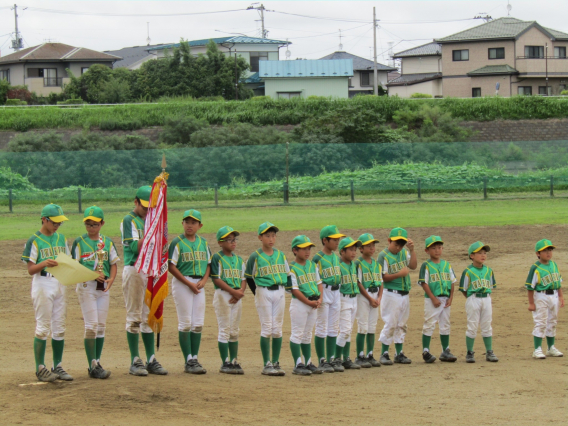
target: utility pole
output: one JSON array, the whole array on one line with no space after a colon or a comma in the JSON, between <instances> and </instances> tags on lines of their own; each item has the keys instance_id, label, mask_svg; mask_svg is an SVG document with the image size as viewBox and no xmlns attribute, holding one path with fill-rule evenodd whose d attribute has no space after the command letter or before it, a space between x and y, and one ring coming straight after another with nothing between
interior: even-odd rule
<instances>
[{"instance_id":1,"label":"utility pole","mask_svg":"<svg viewBox=\"0 0 568 426\"><path fill-rule=\"evenodd\" d=\"M261 23L261 28L262 34L261 38L266 38L267 36L267 31L265 30L264 15L264 11L266 10L263 4L260 4L260 6L255 6L253 5L258 4L258 2L254 3L253 3L246 9L249 10L256 10L260 11Z\"/></svg>"},{"instance_id":2,"label":"utility pole","mask_svg":"<svg viewBox=\"0 0 568 426\"><path fill-rule=\"evenodd\" d=\"M377 60L377 47L376 30L377 26L376 19L376 9L377 8L373 7L373 23L374 45L374 63L373 67L374 77L373 81L374 91L374 95L378 97L378 83Z\"/></svg>"},{"instance_id":3,"label":"utility pole","mask_svg":"<svg viewBox=\"0 0 568 426\"><path fill-rule=\"evenodd\" d=\"M545 65L546 81L545 96L548 96L548 43L546 43L545 46Z\"/></svg>"},{"instance_id":4,"label":"utility pole","mask_svg":"<svg viewBox=\"0 0 568 426\"><path fill-rule=\"evenodd\" d=\"M18 19L17 8L17 4L14 4L13 8L14 12L15 24L15 39L12 43L12 47L15 51L19 51L23 46L22 47L21 39L18 28Z\"/></svg>"}]
</instances>

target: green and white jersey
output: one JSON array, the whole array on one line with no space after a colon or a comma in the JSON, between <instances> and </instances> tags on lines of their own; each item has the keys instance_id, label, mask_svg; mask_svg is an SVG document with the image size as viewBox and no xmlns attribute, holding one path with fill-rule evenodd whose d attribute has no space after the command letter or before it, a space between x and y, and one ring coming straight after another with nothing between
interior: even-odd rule
<instances>
[{"instance_id":1,"label":"green and white jersey","mask_svg":"<svg viewBox=\"0 0 568 426\"><path fill-rule=\"evenodd\" d=\"M340 260L341 280L340 292L343 294L359 294L357 266L354 260L348 264Z\"/></svg>"},{"instance_id":2,"label":"green and white jersey","mask_svg":"<svg viewBox=\"0 0 568 426\"><path fill-rule=\"evenodd\" d=\"M361 282L365 289L374 288L378 288L383 284L382 271L381 265L376 261L372 258L370 264L362 257L361 257L355 261L359 282Z\"/></svg>"},{"instance_id":3,"label":"green and white jersey","mask_svg":"<svg viewBox=\"0 0 568 426\"><path fill-rule=\"evenodd\" d=\"M287 286L288 278L290 274L290 269L284 253L275 248L271 256L267 255L262 249L258 249L248 258L245 270L245 277L254 279L256 286L269 287L275 285Z\"/></svg>"},{"instance_id":4,"label":"green and white jersey","mask_svg":"<svg viewBox=\"0 0 568 426\"><path fill-rule=\"evenodd\" d=\"M326 255L323 251L319 251L313 258L312 260L316 265L323 284L330 285L341 285L341 279L340 260L337 254L333 251L331 255Z\"/></svg>"},{"instance_id":5,"label":"green and white jersey","mask_svg":"<svg viewBox=\"0 0 568 426\"><path fill-rule=\"evenodd\" d=\"M58 254L62 252L69 255L69 249L64 236L56 232L51 236L45 236L38 230L32 237L30 237L25 245L24 251L20 259L25 263L31 262L37 265L45 260L50 259L55 260Z\"/></svg>"},{"instance_id":6,"label":"green and white jersey","mask_svg":"<svg viewBox=\"0 0 568 426\"><path fill-rule=\"evenodd\" d=\"M124 258L125 266L132 266L136 263L139 251L139 245L144 236L144 228L145 224L143 219L139 217L136 213L132 212L123 218L123 220L120 225L122 244L124 247Z\"/></svg>"},{"instance_id":7,"label":"green and white jersey","mask_svg":"<svg viewBox=\"0 0 568 426\"><path fill-rule=\"evenodd\" d=\"M322 284L316 264L310 260L306 260L306 265L301 265L294 261L290 263L291 281L292 289L300 290L303 295L307 297L316 296L321 296L317 285ZM292 298L297 298L293 295L292 293Z\"/></svg>"},{"instance_id":8,"label":"green and white jersey","mask_svg":"<svg viewBox=\"0 0 568 426\"><path fill-rule=\"evenodd\" d=\"M219 278L232 288L240 290L242 281L245 280L245 265L241 257L234 254L231 256L226 256L222 251L214 254L211 259L211 278ZM215 285L215 289L220 288Z\"/></svg>"},{"instance_id":9,"label":"green and white jersey","mask_svg":"<svg viewBox=\"0 0 568 426\"><path fill-rule=\"evenodd\" d=\"M551 290L557 290L561 288L562 278L558 270L557 264L552 260L547 264L543 264L538 261L531 266L526 282L526 286L527 290L534 290L538 291Z\"/></svg>"},{"instance_id":10,"label":"green and white jersey","mask_svg":"<svg viewBox=\"0 0 568 426\"><path fill-rule=\"evenodd\" d=\"M484 265L480 268L477 268L472 264L463 271L460 282L459 290L466 293L467 297L475 293L491 293L492 289L496 287L496 281L492 270L488 267Z\"/></svg>"},{"instance_id":11,"label":"green and white jersey","mask_svg":"<svg viewBox=\"0 0 568 426\"><path fill-rule=\"evenodd\" d=\"M92 270L96 270L99 260L97 253L99 240L91 240L86 232L83 236L77 238L73 243L71 250L71 256L85 267ZM103 273L106 277L110 277L110 266L116 264L119 260L115 246L111 239L101 235L104 245L103 251L104 255L103 263L104 267Z\"/></svg>"},{"instance_id":12,"label":"green and white jersey","mask_svg":"<svg viewBox=\"0 0 568 426\"><path fill-rule=\"evenodd\" d=\"M169 262L176 266L183 276L203 277L206 273L207 265L211 263L211 254L207 241L196 234L194 242L189 241L184 235L180 235L171 242L169 249Z\"/></svg>"},{"instance_id":13,"label":"green and white jersey","mask_svg":"<svg viewBox=\"0 0 568 426\"><path fill-rule=\"evenodd\" d=\"M457 281L455 274L450 264L446 261L442 260L437 264L430 259L422 264L419 275L418 285L427 284L435 297L450 297L452 284ZM425 298L429 297L425 292Z\"/></svg>"},{"instance_id":14,"label":"green and white jersey","mask_svg":"<svg viewBox=\"0 0 568 426\"><path fill-rule=\"evenodd\" d=\"M391 275L396 273L408 266L411 256L407 249L403 248L397 255L393 254L386 248L379 253L377 261L382 266L382 275L387 274ZM410 291L411 285L410 276L408 275L405 277L401 277L389 282L384 282L384 288L401 291Z\"/></svg>"}]
</instances>

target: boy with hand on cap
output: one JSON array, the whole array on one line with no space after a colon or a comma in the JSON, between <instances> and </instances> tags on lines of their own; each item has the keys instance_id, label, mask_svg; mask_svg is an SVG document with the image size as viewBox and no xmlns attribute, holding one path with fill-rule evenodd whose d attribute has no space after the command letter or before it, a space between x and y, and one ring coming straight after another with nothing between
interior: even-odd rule
<instances>
[{"instance_id":1,"label":"boy with hand on cap","mask_svg":"<svg viewBox=\"0 0 568 426\"><path fill-rule=\"evenodd\" d=\"M359 293L357 267L354 261L357 254L357 248L361 246L361 242L346 236L339 244L341 277L342 279L340 290L341 296L341 304L339 326L339 335L337 339L335 359L333 360L334 366L341 366L345 369L359 369L363 366L352 362L349 356L351 335L357 309L357 296ZM364 367L372 367L368 363Z\"/></svg>"},{"instance_id":2,"label":"boy with hand on cap","mask_svg":"<svg viewBox=\"0 0 568 426\"><path fill-rule=\"evenodd\" d=\"M411 286L409 272L417 268L417 260L413 241L408 238L407 231L402 228L393 228L389 234L387 247L379 254L377 262L381 265L385 290L380 305L382 319L384 323L379 339L382 344L380 363L384 365L392 365L393 361L389 358L388 347L395 341L395 363L410 364L411 360L406 357L403 352L403 344L407 328L410 306L408 297Z\"/></svg>"},{"instance_id":3,"label":"boy with hand on cap","mask_svg":"<svg viewBox=\"0 0 568 426\"><path fill-rule=\"evenodd\" d=\"M491 297L492 289L496 287L496 283L493 271L484 264L486 260L490 247L484 244L480 240L470 245L467 253L472 261L472 265L468 266L463 272L461 277L459 289L466 298L466 309L467 319L466 342L467 350L466 363L475 363L474 352L474 343L478 328L481 328L481 333L486 349L486 361L493 362L498 362L498 358L495 355L492 349L492 312Z\"/></svg>"},{"instance_id":4,"label":"boy with hand on cap","mask_svg":"<svg viewBox=\"0 0 568 426\"><path fill-rule=\"evenodd\" d=\"M36 378L42 382L52 382L58 379L69 381L74 379L61 367L64 345L66 309L65 287L54 277L44 269L48 267L54 267L58 265L55 259L59 253L69 254L69 249L64 236L57 232L63 221L67 221L60 206L53 204L49 204L42 209L41 216L42 225L39 231L29 238L25 246L21 259L27 266L28 273L32 276L32 298L36 321L36 327L34 341L34 354L36 366ZM50 334L53 353L53 367L51 371L46 368L45 361L46 341Z\"/></svg>"},{"instance_id":5,"label":"boy with hand on cap","mask_svg":"<svg viewBox=\"0 0 568 426\"><path fill-rule=\"evenodd\" d=\"M284 253L274 247L279 229L269 221L259 225L258 234L262 247L251 254L246 265L245 276L249 285L256 285L255 302L261 325L261 332L260 345L263 358L263 366L262 374L270 376L284 376L285 372L280 367L279 360L282 344L282 332L285 304L285 286L291 287L290 269ZM272 359L270 355L270 341L272 337Z\"/></svg>"},{"instance_id":6,"label":"boy with hand on cap","mask_svg":"<svg viewBox=\"0 0 568 426\"><path fill-rule=\"evenodd\" d=\"M77 284L76 290L85 324L84 345L89 367L88 372L91 378L105 379L109 377L111 372L103 369L100 362L104 342L106 323L109 309L110 295L109 291L116 277L119 258L114 244L111 239L101 234L100 231L105 222L103 210L95 205L85 210L83 221L87 232L73 242L71 253L72 257L85 267L99 272L99 279Z\"/></svg>"},{"instance_id":7,"label":"boy with hand on cap","mask_svg":"<svg viewBox=\"0 0 568 426\"><path fill-rule=\"evenodd\" d=\"M295 367L292 374L303 375L322 374L323 370L315 366L311 361L311 339L317 316L317 311L322 302L323 292L323 286L315 263L309 260L311 247L315 246L306 235L301 235L294 238L292 242L292 250L295 256L295 261L291 262L291 283L292 299L290 305L291 331L290 345ZM302 354L305 358L302 364Z\"/></svg>"},{"instance_id":8,"label":"boy with hand on cap","mask_svg":"<svg viewBox=\"0 0 568 426\"><path fill-rule=\"evenodd\" d=\"M526 282L526 287L528 291L529 309L532 313L534 324L533 334L534 344L533 359L544 359L548 356L557 357L562 357L563 353L555 347L555 338L559 307L564 307L564 301L561 286L562 278L559 272L557 264L552 259L554 247L550 240L543 239L537 242L535 248L538 261L531 266ZM545 336L548 348L546 355L542 352L542 341Z\"/></svg>"},{"instance_id":9,"label":"boy with hand on cap","mask_svg":"<svg viewBox=\"0 0 568 426\"><path fill-rule=\"evenodd\" d=\"M450 264L441 258L444 244L441 237L432 235L425 240L425 252L429 255L430 259L423 263L420 270L418 282L425 292L424 307L424 321L422 338L423 346L423 360L427 363L435 363L436 357L431 355L429 347L436 323L439 323L440 338L443 351L440 357L440 361L449 362L455 362L457 358L450 352L449 345L450 323L450 312L453 299L454 289L453 283L457 281L453 270Z\"/></svg>"},{"instance_id":10,"label":"boy with hand on cap","mask_svg":"<svg viewBox=\"0 0 568 426\"><path fill-rule=\"evenodd\" d=\"M341 282L341 272L339 264L340 260L335 252L338 247L340 239L346 236L339 232L337 226L333 225L328 225L323 228L320 233L320 238L324 248L313 257L313 261L316 265L321 279L323 283L323 294L322 305L317 311L317 315L315 333L315 345L316 351L319 361L319 367L325 372L332 373L336 371L344 371L343 367L339 363L332 364L335 356L337 337L339 333L339 320L341 305L340 294L339 290ZM327 350L327 360L326 357L326 348Z\"/></svg>"},{"instance_id":11,"label":"boy with hand on cap","mask_svg":"<svg viewBox=\"0 0 568 426\"><path fill-rule=\"evenodd\" d=\"M218 323L218 346L222 362L220 373L231 374L245 374L237 360L239 327L242 311L242 300L246 288L245 267L242 258L234 253L236 249L239 232L228 226L224 226L217 231L216 237L221 250L213 255L211 261L211 275L215 288L213 303Z\"/></svg>"},{"instance_id":12,"label":"boy with hand on cap","mask_svg":"<svg viewBox=\"0 0 568 426\"><path fill-rule=\"evenodd\" d=\"M379 361L374 358L373 353L375 338L376 326L378 321L379 311L379 307L383 292L382 269L380 264L373 259L377 241L369 232L361 235L358 239L363 245L360 247L361 257L355 261L357 267L359 292L357 296L357 314L358 332L356 340L357 352L356 364L366 368L370 365L372 367L381 367ZM367 342L367 352L363 351Z\"/></svg>"},{"instance_id":13,"label":"boy with hand on cap","mask_svg":"<svg viewBox=\"0 0 568 426\"><path fill-rule=\"evenodd\" d=\"M192 374L205 374L206 370L198 361L198 356L205 315L205 291L202 290L208 279L210 274L211 253L207 241L196 234L202 227L202 217L199 211L191 209L184 212L182 222L184 233L175 238L171 243L169 249L169 272L173 275L172 284L172 292L178 317L178 329L179 341L185 363L184 372Z\"/></svg>"},{"instance_id":14,"label":"boy with hand on cap","mask_svg":"<svg viewBox=\"0 0 568 426\"><path fill-rule=\"evenodd\" d=\"M127 339L131 356L131 365L128 373L137 376L145 376L149 374L166 375L167 372L156 359L154 348L154 334L148 323L149 307L144 303L148 279L147 275L139 272L135 266L144 236L145 221L151 192L151 186L143 186L138 189L134 201L134 210L124 217L120 226L122 243L124 247L124 267L122 277L122 287L127 311L126 324ZM139 355L139 335L141 331L148 363L144 364Z\"/></svg>"}]
</instances>

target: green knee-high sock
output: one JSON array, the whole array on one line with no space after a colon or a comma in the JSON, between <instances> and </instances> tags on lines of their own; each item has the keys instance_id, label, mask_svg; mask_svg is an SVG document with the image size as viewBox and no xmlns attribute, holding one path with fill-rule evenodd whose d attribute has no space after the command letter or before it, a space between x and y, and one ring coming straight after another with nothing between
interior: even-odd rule
<instances>
[{"instance_id":1,"label":"green knee-high sock","mask_svg":"<svg viewBox=\"0 0 568 426\"><path fill-rule=\"evenodd\" d=\"M363 356L365 355L364 348L366 338L366 334L358 333L356 339L356 352L357 356Z\"/></svg>"},{"instance_id":2,"label":"green knee-high sock","mask_svg":"<svg viewBox=\"0 0 568 426\"><path fill-rule=\"evenodd\" d=\"M133 333L127 332L126 331L128 344L131 356L131 363L133 363L135 357L140 357L139 354L139 334L137 333Z\"/></svg>"},{"instance_id":3,"label":"green knee-high sock","mask_svg":"<svg viewBox=\"0 0 568 426\"><path fill-rule=\"evenodd\" d=\"M343 349L343 358L344 360L348 358L349 358L350 350L350 342L346 342L346 343Z\"/></svg>"},{"instance_id":4,"label":"green knee-high sock","mask_svg":"<svg viewBox=\"0 0 568 426\"><path fill-rule=\"evenodd\" d=\"M260 342L260 346L262 354L263 360L263 365L266 365L270 360L270 338L268 337L262 337L261 335Z\"/></svg>"},{"instance_id":5,"label":"green knee-high sock","mask_svg":"<svg viewBox=\"0 0 568 426\"><path fill-rule=\"evenodd\" d=\"M282 346L283 337L275 338L273 336L272 341L272 362L275 363L279 362L279 358Z\"/></svg>"},{"instance_id":6,"label":"green knee-high sock","mask_svg":"<svg viewBox=\"0 0 568 426\"><path fill-rule=\"evenodd\" d=\"M229 343L219 342L218 343L219 352L223 363L229 361Z\"/></svg>"},{"instance_id":7,"label":"green knee-high sock","mask_svg":"<svg viewBox=\"0 0 568 426\"><path fill-rule=\"evenodd\" d=\"M366 336L367 352L367 356L373 353L375 341L375 333L368 333Z\"/></svg>"},{"instance_id":8,"label":"green knee-high sock","mask_svg":"<svg viewBox=\"0 0 568 426\"><path fill-rule=\"evenodd\" d=\"M302 361L301 358L301 348L300 344L297 344L290 341L290 348L294 361L294 366L297 366Z\"/></svg>"},{"instance_id":9,"label":"green knee-high sock","mask_svg":"<svg viewBox=\"0 0 568 426\"><path fill-rule=\"evenodd\" d=\"M94 339L89 339L85 338L84 341L84 346L88 362L88 364L89 370L92 366L92 361L97 359L96 356L96 340Z\"/></svg>"},{"instance_id":10,"label":"green knee-high sock","mask_svg":"<svg viewBox=\"0 0 568 426\"><path fill-rule=\"evenodd\" d=\"M201 339L201 332L197 333L192 331L191 333L190 331L191 347L191 351L193 358L197 358L199 351Z\"/></svg>"},{"instance_id":11,"label":"green knee-high sock","mask_svg":"<svg viewBox=\"0 0 568 426\"><path fill-rule=\"evenodd\" d=\"M486 349L487 351L491 351L492 349L492 338L491 336L489 337L483 337L483 341Z\"/></svg>"},{"instance_id":12,"label":"green knee-high sock","mask_svg":"<svg viewBox=\"0 0 568 426\"><path fill-rule=\"evenodd\" d=\"M331 362L332 358L336 357L335 356L336 346L337 337L335 337L327 336L326 341L326 346L327 358L328 362Z\"/></svg>"},{"instance_id":13,"label":"green knee-high sock","mask_svg":"<svg viewBox=\"0 0 568 426\"><path fill-rule=\"evenodd\" d=\"M546 338L548 349L550 349L553 345L554 347L555 341L555 337L551 337L547 336Z\"/></svg>"},{"instance_id":14,"label":"green knee-high sock","mask_svg":"<svg viewBox=\"0 0 568 426\"><path fill-rule=\"evenodd\" d=\"M64 346L64 340L56 340L52 339L51 344L52 345L53 357L54 367L57 367L62 361Z\"/></svg>"},{"instance_id":15,"label":"green knee-high sock","mask_svg":"<svg viewBox=\"0 0 568 426\"><path fill-rule=\"evenodd\" d=\"M46 344L46 340L38 339L36 336L34 339L34 355L36 366L36 371L40 370L39 369L40 364L41 365L45 366L45 358Z\"/></svg>"},{"instance_id":16,"label":"green knee-high sock","mask_svg":"<svg viewBox=\"0 0 568 426\"><path fill-rule=\"evenodd\" d=\"M467 351L473 351L475 339L466 336L466 343Z\"/></svg>"},{"instance_id":17,"label":"green knee-high sock","mask_svg":"<svg viewBox=\"0 0 568 426\"><path fill-rule=\"evenodd\" d=\"M535 350L542 346L542 344L543 338L538 337L534 336L533 335L534 346Z\"/></svg>"},{"instance_id":18,"label":"green knee-high sock","mask_svg":"<svg viewBox=\"0 0 568 426\"><path fill-rule=\"evenodd\" d=\"M381 349L381 354L385 354L384 353L389 351L389 345L382 344Z\"/></svg>"},{"instance_id":19,"label":"green knee-high sock","mask_svg":"<svg viewBox=\"0 0 568 426\"><path fill-rule=\"evenodd\" d=\"M431 340L431 336L428 336L423 334L422 337L422 341L423 349L428 349L429 351Z\"/></svg>"},{"instance_id":20,"label":"green knee-high sock","mask_svg":"<svg viewBox=\"0 0 568 426\"><path fill-rule=\"evenodd\" d=\"M144 345L147 358L147 361L150 362L150 360L155 353L154 350L154 333L152 332L150 333L141 333L143 342Z\"/></svg>"},{"instance_id":21,"label":"green knee-high sock","mask_svg":"<svg viewBox=\"0 0 568 426\"><path fill-rule=\"evenodd\" d=\"M326 339L324 338L318 337L316 336L314 340L316 353L319 361L323 360L321 359L326 359L325 349L325 345Z\"/></svg>"},{"instance_id":22,"label":"green knee-high sock","mask_svg":"<svg viewBox=\"0 0 568 426\"><path fill-rule=\"evenodd\" d=\"M191 343L190 332L188 332L178 331L179 342L182 353L184 358L184 362L188 362L188 357L191 355L192 351L192 347Z\"/></svg>"},{"instance_id":23,"label":"green knee-high sock","mask_svg":"<svg viewBox=\"0 0 568 426\"><path fill-rule=\"evenodd\" d=\"M440 335L440 337L442 348L445 351L449 346L450 335Z\"/></svg>"},{"instance_id":24,"label":"green knee-high sock","mask_svg":"<svg viewBox=\"0 0 568 426\"><path fill-rule=\"evenodd\" d=\"M339 346L337 343L336 345L335 355L334 357L338 359L342 359L343 352L344 348L344 346Z\"/></svg>"},{"instance_id":25,"label":"green knee-high sock","mask_svg":"<svg viewBox=\"0 0 568 426\"><path fill-rule=\"evenodd\" d=\"M238 341L233 341L235 342L229 342L228 345L230 360L230 362L234 362L238 357Z\"/></svg>"},{"instance_id":26,"label":"green knee-high sock","mask_svg":"<svg viewBox=\"0 0 568 426\"><path fill-rule=\"evenodd\" d=\"M302 355L304 356L305 365L307 365L311 363L311 344L309 343L305 344L303 343L299 346L301 346Z\"/></svg>"},{"instance_id":27,"label":"green knee-high sock","mask_svg":"<svg viewBox=\"0 0 568 426\"><path fill-rule=\"evenodd\" d=\"M104 344L104 337L97 337L96 340L96 351L95 355L97 360L100 360L101 357Z\"/></svg>"},{"instance_id":28,"label":"green knee-high sock","mask_svg":"<svg viewBox=\"0 0 568 426\"><path fill-rule=\"evenodd\" d=\"M400 354L403 350L403 344L401 343L395 343L395 350L396 354Z\"/></svg>"}]
</instances>

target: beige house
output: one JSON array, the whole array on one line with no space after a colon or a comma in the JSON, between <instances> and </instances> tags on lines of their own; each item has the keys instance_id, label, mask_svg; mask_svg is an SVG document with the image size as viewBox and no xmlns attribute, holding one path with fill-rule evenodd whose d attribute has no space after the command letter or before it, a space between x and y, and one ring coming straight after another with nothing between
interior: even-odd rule
<instances>
[{"instance_id":1,"label":"beige house","mask_svg":"<svg viewBox=\"0 0 568 426\"><path fill-rule=\"evenodd\" d=\"M70 80L66 70L69 69L75 76L79 76L87 70L91 65L100 64L112 67L113 62L122 59L116 56L80 47L76 47L61 43L46 43L36 46L30 47L0 58L0 79L6 79L12 86L21 85L26 85L29 91L45 97L51 93L60 93L64 85Z\"/></svg>"},{"instance_id":2,"label":"beige house","mask_svg":"<svg viewBox=\"0 0 568 426\"><path fill-rule=\"evenodd\" d=\"M435 42L432 42L410 49L397 53L392 57L401 61L400 70L401 75L394 79L390 80L387 84L390 96L396 96L407 98L415 93L428 94L434 97L440 97L443 95L442 84L442 56L441 45Z\"/></svg>"},{"instance_id":3,"label":"beige house","mask_svg":"<svg viewBox=\"0 0 568 426\"><path fill-rule=\"evenodd\" d=\"M542 26L535 21L522 21L515 18L506 17L497 19L473 28L436 40L442 47L442 67L443 71L442 88L444 97L477 97L497 94L501 96L524 95L557 95L568 86L568 34Z\"/></svg>"}]
</instances>

